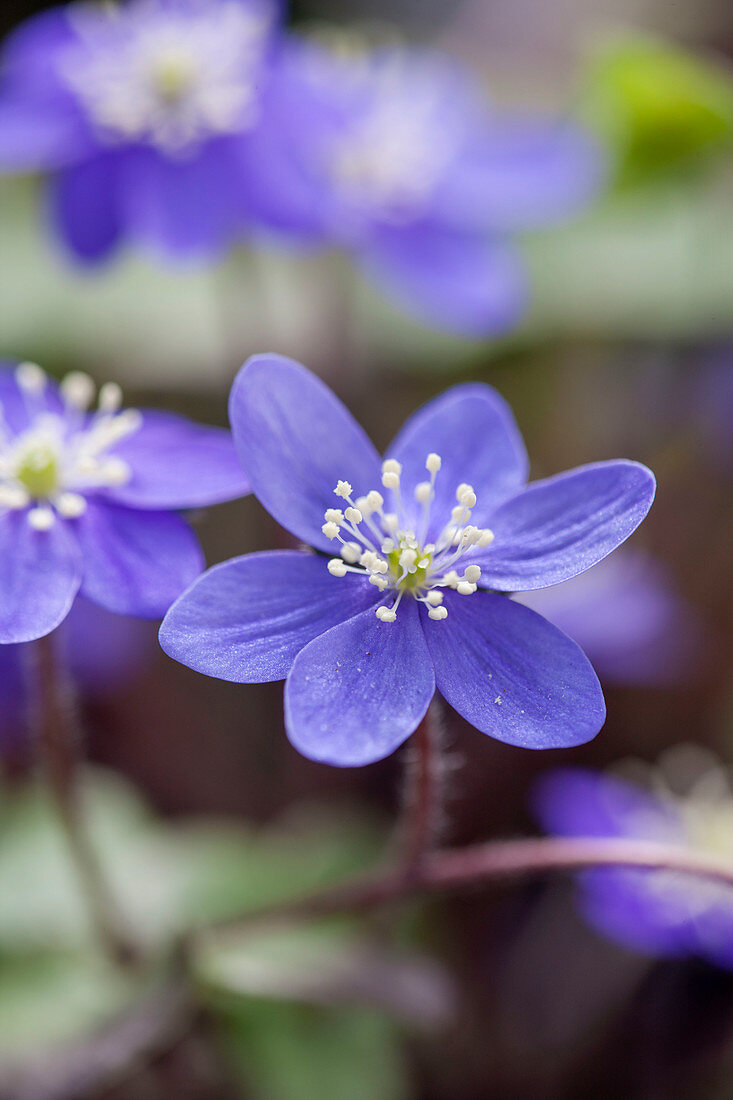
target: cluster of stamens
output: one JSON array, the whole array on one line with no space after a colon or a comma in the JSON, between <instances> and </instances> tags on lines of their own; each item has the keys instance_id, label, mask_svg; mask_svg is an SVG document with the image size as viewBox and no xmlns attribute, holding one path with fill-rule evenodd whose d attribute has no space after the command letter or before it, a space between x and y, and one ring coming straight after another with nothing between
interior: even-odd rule
<instances>
[{"instance_id":1,"label":"cluster of stamens","mask_svg":"<svg viewBox=\"0 0 733 1100\"><path fill-rule=\"evenodd\" d=\"M425 467L431 477L414 488L415 499L422 507L418 533L407 526L401 494L402 464L391 458L382 463L382 486L391 492L396 511L384 511L385 498L375 489L353 501L352 487L347 481L339 481L334 492L348 506L328 509L324 514L323 534L341 544L340 556L329 560L328 568L332 575L343 578L348 572L363 575L382 592L391 591L397 595L391 605L383 604L376 608L376 615L382 622L395 622L400 602L406 593L426 605L430 619L439 620L448 617L442 589L453 589L462 596L475 593L482 569L476 564L467 564L461 573L456 567L463 556L472 549L489 547L494 537L489 529L479 528L469 522L477 498L472 486L462 483L456 490L457 505L452 509L451 517L434 542L426 543L436 477L442 463L437 453L427 455Z\"/></svg>"},{"instance_id":2,"label":"cluster of stamens","mask_svg":"<svg viewBox=\"0 0 733 1100\"><path fill-rule=\"evenodd\" d=\"M270 21L258 10L249 10L236 0L218 5L214 16L203 1L182 11L143 0L96 11L72 6L70 12L78 40L62 59L61 73L106 141L146 140L168 152L176 152L210 136L235 132L255 123L257 114L257 74Z\"/></svg>"},{"instance_id":3,"label":"cluster of stamens","mask_svg":"<svg viewBox=\"0 0 733 1100\"><path fill-rule=\"evenodd\" d=\"M29 423L26 429L16 434L11 433L0 405L0 510L27 510L27 521L35 530L49 530L58 517L74 520L85 513L87 506L85 492L124 485L131 478L131 470L125 460L107 451L139 429L142 415L135 409L121 410L122 392L117 383L105 383L99 391L96 410L89 412L97 392L92 378L81 372L71 372L59 384L62 409L58 411L46 400L47 376L35 363L22 363L16 369L16 380L26 405Z\"/></svg>"}]
</instances>

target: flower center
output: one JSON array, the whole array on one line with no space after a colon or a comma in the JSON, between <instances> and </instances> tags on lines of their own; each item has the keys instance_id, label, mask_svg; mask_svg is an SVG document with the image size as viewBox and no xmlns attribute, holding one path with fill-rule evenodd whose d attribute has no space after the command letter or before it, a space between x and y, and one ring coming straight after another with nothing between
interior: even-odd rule
<instances>
[{"instance_id":1,"label":"flower center","mask_svg":"<svg viewBox=\"0 0 733 1100\"><path fill-rule=\"evenodd\" d=\"M365 575L391 601L376 608L376 616L384 622L395 622L400 601L407 594L425 604L431 619L440 620L447 617L448 611L443 605L443 588L451 588L463 596L475 593L482 569L476 564L468 564L460 574L455 567L463 556L474 547L487 548L493 540L493 532L470 524L471 511L476 503L476 495L470 484L460 484L456 491L457 504L435 542L427 542L436 476L443 462L437 453L427 455L425 466L431 478L414 486L414 496L421 509L418 534L408 526L401 495L402 464L391 458L382 464L382 485L393 493L396 512L384 512L384 496L375 489L354 501L352 497L352 485L340 480L333 492L349 506L343 509L327 509L322 530L326 536L341 543L341 556L327 562L333 576L342 577L350 572Z\"/></svg>"},{"instance_id":2,"label":"flower center","mask_svg":"<svg viewBox=\"0 0 733 1100\"><path fill-rule=\"evenodd\" d=\"M45 396L48 379L39 366L25 362L16 369L16 380L25 401L30 424L18 434L12 434L4 421L0 406L0 509L27 510L28 523L37 530L48 530L58 517L77 518L86 510L86 493L125 484L131 476L130 467L120 458L108 453L109 449L139 428L141 421L140 413L133 409L120 411L122 393L116 384L108 383L99 390L97 410L88 412L95 395L93 380L81 372L72 372L63 379L60 388L62 410L52 412Z\"/></svg>"},{"instance_id":3,"label":"flower center","mask_svg":"<svg viewBox=\"0 0 733 1100\"><path fill-rule=\"evenodd\" d=\"M97 11L75 10L74 23L79 40L62 59L61 74L96 126L101 139L109 142L144 140L173 154L213 136L245 130L256 122L257 79L269 23L262 13L247 9L238 0L217 4L215 16L206 3L191 4L184 9L136 0L126 5Z\"/></svg>"}]
</instances>

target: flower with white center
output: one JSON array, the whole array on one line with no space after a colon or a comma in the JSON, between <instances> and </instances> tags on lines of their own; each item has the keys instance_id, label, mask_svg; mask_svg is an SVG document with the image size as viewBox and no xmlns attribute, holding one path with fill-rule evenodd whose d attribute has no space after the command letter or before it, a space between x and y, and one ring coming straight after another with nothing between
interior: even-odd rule
<instances>
[{"instance_id":1,"label":"flower with white center","mask_svg":"<svg viewBox=\"0 0 733 1100\"><path fill-rule=\"evenodd\" d=\"M165 652L200 672L241 683L285 679L286 728L293 745L310 758L342 766L371 763L394 751L419 724L436 689L478 729L510 743L535 748L580 744L597 734L606 714L600 686L584 654L566 635L506 595L567 580L602 559L630 535L651 506L656 483L647 467L627 461L597 463L527 486L527 459L509 408L495 391L484 385L457 386L419 411L406 424L381 460L367 437L326 386L296 362L277 356L258 356L241 368L230 397L230 418L237 450L259 500L280 523L317 552L281 551L248 555L216 566L196 581L168 612L159 635Z\"/></svg>"},{"instance_id":2,"label":"flower with white center","mask_svg":"<svg viewBox=\"0 0 733 1100\"><path fill-rule=\"evenodd\" d=\"M388 46L343 50L338 43L292 38L283 43L274 65L270 156L283 171L270 190L270 207L260 215L276 230L346 249L367 277L379 286L391 302L433 327L470 335L494 334L515 324L527 305L528 289L523 260L512 239L518 231L546 224L577 210L597 192L603 172L600 151L588 134L565 120L500 111L488 103L480 83L453 58L434 50Z\"/></svg>"},{"instance_id":3,"label":"flower with white center","mask_svg":"<svg viewBox=\"0 0 733 1100\"><path fill-rule=\"evenodd\" d=\"M259 146L271 128L263 108L270 77L272 44L279 16L275 0L122 0L118 3L91 3L81 0L34 16L9 37L2 56L3 83L0 95L0 170L50 170L52 221L75 257L84 262L100 261L128 238L171 260L209 258L240 239L255 213L255 194L267 193L270 172Z\"/></svg>"},{"instance_id":4,"label":"flower with white center","mask_svg":"<svg viewBox=\"0 0 733 1100\"><path fill-rule=\"evenodd\" d=\"M733 863L733 795L730 776L710 753L695 745L679 745L665 752L656 768L634 761L614 775L573 768L555 770L540 778L533 801L537 818L548 832L564 836L622 837L674 845L697 854ZM733 970L733 889L707 879L664 870L603 869L583 874L581 881L582 907L586 918L604 934L648 955L699 955Z\"/></svg>"},{"instance_id":5,"label":"flower with white center","mask_svg":"<svg viewBox=\"0 0 733 1100\"><path fill-rule=\"evenodd\" d=\"M47 634L65 618L78 591L112 612L158 619L200 568L201 556L195 536L177 512L243 495L249 489L238 465L230 434L220 429L203 428L170 414L121 408L122 392L114 382L102 385L95 403L96 387L89 375L72 371L58 385L34 363L0 367L0 644L22 643Z\"/></svg>"}]
</instances>

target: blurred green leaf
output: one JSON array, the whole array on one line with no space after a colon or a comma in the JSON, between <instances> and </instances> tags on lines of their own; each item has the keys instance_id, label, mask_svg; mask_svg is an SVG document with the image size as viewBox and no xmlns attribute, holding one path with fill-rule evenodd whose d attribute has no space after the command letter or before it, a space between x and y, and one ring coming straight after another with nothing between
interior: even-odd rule
<instances>
[{"instance_id":1,"label":"blurred green leaf","mask_svg":"<svg viewBox=\"0 0 733 1100\"><path fill-rule=\"evenodd\" d=\"M733 138L733 74L717 61L695 55L672 44L649 37L634 36L604 46L590 72L584 103L586 114L608 140L617 155L620 184L629 184L690 168L699 168L708 155L730 146Z\"/></svg>"},{"instance_id":2,"label":"blurred green leaf","mask_svg":"<svg viewBox=\"0 0 733 1100\"><path fill-rule=\"evenodd\" d=\"M243 1081L247 1095L259 1100L403 1100L409 1095L406 1071L400 1055L398 1030L389 1020L372 1012L360 1010L331 1010L272 1002L260 1002L248 1008L241 1007L222 1017L231 1058Z\"/></svg>"}]
</instances>

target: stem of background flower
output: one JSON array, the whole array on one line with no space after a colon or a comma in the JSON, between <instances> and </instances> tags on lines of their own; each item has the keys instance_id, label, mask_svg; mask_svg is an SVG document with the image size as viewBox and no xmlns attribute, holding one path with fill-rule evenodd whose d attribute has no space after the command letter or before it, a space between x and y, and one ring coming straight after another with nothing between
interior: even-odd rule
<instances>
[{"instance_id":1,"label":"stem of background flower","mask_svg":"<svg viewBox=\"0 0 733 1100\"><path fill-rule=\"evenodd\" d=\"M75 866L96 937L108 956L119 966L129 968L140 962L140 954L122 927L116 908L86 828L79 786L78 767L79 732L75 717L71 688L62 677L55 636L48 635L33 644L34 668L32 700L36 747L40 768Z\"/></svg>"},{"instance_id":2,"label":"stem of background flower","mask_svg":"<svg viewBox=\"0 0 733 1100\"><path fill-rule=\"evenodd\" d=\"M546 837L493 842L427 854L407 875L403 867L392 867L290 901L255 910L206 929L202 933L219 929L245 929L264 921L303 919L345 913L367 912L382 905L421 895L475 888L501 880L549 873L586 870L606 867L673 871L705 878L733 888L733 863L703 856L682 847L638 840L607 838L564 838Z\"/></svg>"},{"instance_id":3,"label":"stem of background flower","mask_svg":"<svg viewBox=\"0 0 733 1100\"><path fill-rule=\"evenodd\" d=\"M435 846L442 824L443 807L442 802L444 775L444 764L441 751L442 739L440 704L436 695L409 744L402 819L398 825L397 841L400 852L399 864L405 873L409 874L421 865L427 855Z\"/></svg>"}]
</instances>

